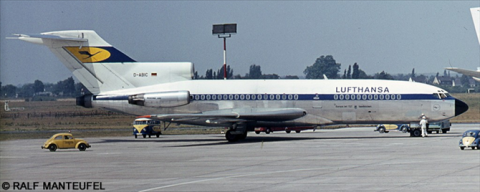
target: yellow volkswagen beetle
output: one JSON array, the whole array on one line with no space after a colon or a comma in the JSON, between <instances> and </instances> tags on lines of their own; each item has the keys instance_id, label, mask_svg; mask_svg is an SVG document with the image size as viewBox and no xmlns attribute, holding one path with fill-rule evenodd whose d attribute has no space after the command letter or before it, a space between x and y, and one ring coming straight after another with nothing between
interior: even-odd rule
<instances>
[{"instance_id":1,"label":"yellow volkswagen beetle","mask_svg":"<svg viewBox=\"0 0 480 192\"><path fill-rule=\"evenodd\" d=\"M75 139L72 134L68 133L59 133L54 135L49 139L45 142L43 146L40 147L43 149L48 149L52 152L56 151L58 149L78 148L80 151L85 151L86 149L91 147L89 143L82 139Z\"/></svg>"}]
</instances>

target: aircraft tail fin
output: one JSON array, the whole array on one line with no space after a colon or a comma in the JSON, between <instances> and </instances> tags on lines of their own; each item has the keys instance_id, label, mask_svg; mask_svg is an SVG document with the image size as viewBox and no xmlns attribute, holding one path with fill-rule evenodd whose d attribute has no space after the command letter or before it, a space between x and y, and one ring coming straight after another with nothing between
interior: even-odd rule
<instances>
[{"instance_id":1,"label":"aircraft tail fin","mask_svg":"<svg viewBox=\"0 0 480 192\"><path fill-rule=\"evenodd\" d=\"M44 45L48 47L73 74L91 93L95 94L123 89L154 85L160 83L188 80L192 80L193 68L193 64L189 62L153 63L137 62L114 47L101 38L95 31L89 30L69 30L67 31L55 31L32 35L22 34L15 34L15 39L19 39L27 42Z\"/></svg>"},{"instance_id":2,"label":"aircraft tail fin","mask_svg":"<svg viewBox=\"0 0 480 192\"><path fill-rule=\"evenodd\" d=\"M17 39L32 43L44 45L48 47L89 91L95 94L104 91L109 91L121 88L129 88L133 87L130 83L111 70L107 63L114 63L135 62L135 61L112 46L102 39L95 31L89 30L69 30L67 31L55 31L38 34L15 34Z\"/></svg>"},{"instance_id":3,"label":"aircraft tail fin","mask_svg":"<svg viewBox=\"0 0 480 192\"><path fill-rule=\"evenodd\" d=\"M480 45L480 7L475 7L477 8L473 8L469 9L471 10L472 17L474 24L477 36L477 38L479 42Z\"/></svg>"}]
</instances>

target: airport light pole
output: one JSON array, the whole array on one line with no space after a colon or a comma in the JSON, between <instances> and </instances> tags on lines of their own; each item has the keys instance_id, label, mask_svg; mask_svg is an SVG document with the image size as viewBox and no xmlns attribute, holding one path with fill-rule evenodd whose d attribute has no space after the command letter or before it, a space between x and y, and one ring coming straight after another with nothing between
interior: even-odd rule
<instances>
[{"instance_id":1,"label":"airport light pole","mask_svg":"<svg viewBox=\"0 0 480 192\"><path fill-rule=\"evenodd\" d=\"M236 23L233 23L229 24L215 24L213 25L212 34L214 35L218 35L218 38L223 38L224 49L223 53L224 61L224 80L228 79L227 78L227 74L226 57L226 38L230 38L232 34L236 34L237 25Z\"/></svg>"}]
</instances>

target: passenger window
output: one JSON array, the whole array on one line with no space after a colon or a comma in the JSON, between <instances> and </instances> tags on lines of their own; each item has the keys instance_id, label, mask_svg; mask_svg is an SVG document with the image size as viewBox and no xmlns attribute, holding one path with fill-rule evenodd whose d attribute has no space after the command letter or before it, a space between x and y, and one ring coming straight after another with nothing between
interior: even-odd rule
<instances>
[{"instance_id":1,"label":"passenger window","mask_svg":"<svg viewBox=\"0 0 480 192\"><path fill-rule=\"evenodd\" d=\"M54 139L57 140L62 140L62 136L58 136Z\"/></svg>"}]
</instances>

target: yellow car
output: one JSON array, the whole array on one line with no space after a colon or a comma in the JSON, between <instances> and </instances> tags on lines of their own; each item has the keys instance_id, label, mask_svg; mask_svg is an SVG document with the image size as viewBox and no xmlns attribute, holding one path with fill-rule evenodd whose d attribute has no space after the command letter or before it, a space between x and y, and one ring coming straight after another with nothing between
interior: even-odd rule
<instances>
[{"instance_id":1,"label":"yellow car","mask_svg":"<svg viewBox=\"0 0 480 192\"><path fill-rule=\"evenodd\" d=\"M40 147L43 149L48 149L52 152L56 151L58 149L78 148L80 151L85 151L86 149L91 147L89 143L82 139L75 139L72 134L68 133L59 133L54 135L49 139L45 142L43 146Z\"/></svg>"}]
</instances>

